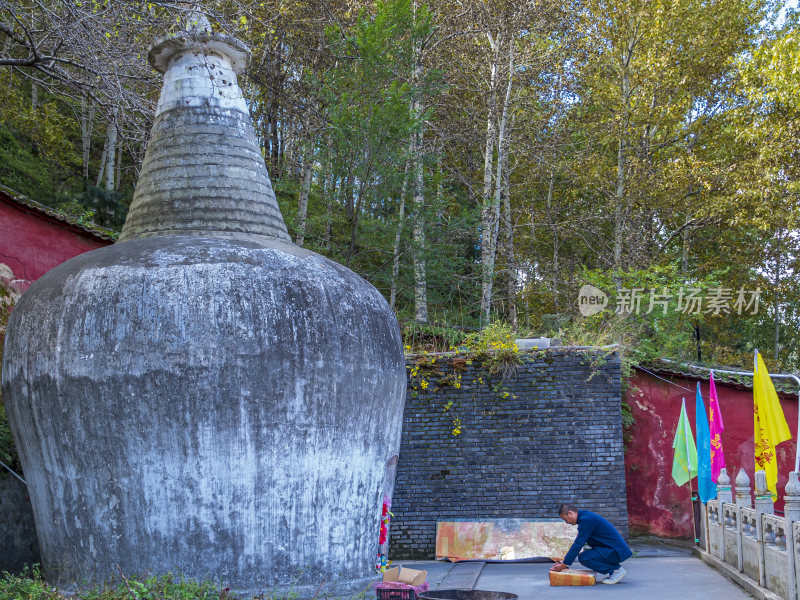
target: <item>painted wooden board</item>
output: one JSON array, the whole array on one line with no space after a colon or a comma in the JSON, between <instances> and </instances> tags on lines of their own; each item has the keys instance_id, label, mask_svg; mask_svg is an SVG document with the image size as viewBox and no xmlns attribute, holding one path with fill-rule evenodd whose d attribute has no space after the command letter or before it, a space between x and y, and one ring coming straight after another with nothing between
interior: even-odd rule
<instances>
[{"instance_id":1,"label":"painted wooden board","mask_svg":"<svg viewBox=\"0 0 800 600\"><path fill-rule=\"evenodd\" d=\"M454 561L475 559L480 560L517 560L537 558L564 557L576 536L577 527L569 525L560 519L539 519L535 520L515 519L500 519L477 521L437 521L436 559L446 558Z\"/></svg>"}]
</instances>

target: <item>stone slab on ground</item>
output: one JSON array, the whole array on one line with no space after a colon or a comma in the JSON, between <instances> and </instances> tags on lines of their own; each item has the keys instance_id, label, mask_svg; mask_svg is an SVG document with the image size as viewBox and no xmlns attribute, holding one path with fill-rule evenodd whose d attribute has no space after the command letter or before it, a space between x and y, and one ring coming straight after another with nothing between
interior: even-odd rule
<instances>
[{"instance_id":1,"label":"stone slab on ground","mask_svg":"<svg viewBox=\"0 0 800 600\"><path fill-rule=\"evenodd\" d=\"M439 585L437 589L456 589L469 590L476 589L476 584L486 563L482 562L460 562L453 565Z\"/></svg>"},{"instance_id":2,"label":"stone slab on ground","mask_svg":"<svg viewBox=\"0 0 800 600\"><path fill-rule=\"evenodd\" d=\"M426 570L428 574L428 582L431 590L440 589L440 585L450 570L454 567L454 563L447 561L421 560L402 560L398 561L393 561L391 566L404 566L411 569Z\"/></svg>"},{"instance_id":3,"label":"stone slab on ground","mask_svg":"<svg viewBox=\"0 0 800 600\"><path fill-rule=\"evenodd\" d=\"M653 558L662 557L689 556L693 554L693 549L694 545L690 542L684 542L677 540L667 540L651 537L642 537L629 540L629 545L636 558Z\"/></svg>"}]
</instances>

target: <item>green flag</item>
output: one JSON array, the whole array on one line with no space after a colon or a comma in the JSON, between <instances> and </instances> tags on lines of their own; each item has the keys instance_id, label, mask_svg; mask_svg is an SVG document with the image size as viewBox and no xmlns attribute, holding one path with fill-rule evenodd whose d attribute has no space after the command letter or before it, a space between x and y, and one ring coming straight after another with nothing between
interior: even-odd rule
<instances>
[{"instance_id":1,"label":"green flag","mask_svg":"<svg viewBox=\"0 0 800 600\"><path fill-rule=\"evenodd\" d=\"M682 402L681 412L673 443L674 459L673 457L672 476L677 485L681 486L685 484L693 478L697 476L697 452L693 436L686 412L685 397Z\"/></svg>"}]
</instances>

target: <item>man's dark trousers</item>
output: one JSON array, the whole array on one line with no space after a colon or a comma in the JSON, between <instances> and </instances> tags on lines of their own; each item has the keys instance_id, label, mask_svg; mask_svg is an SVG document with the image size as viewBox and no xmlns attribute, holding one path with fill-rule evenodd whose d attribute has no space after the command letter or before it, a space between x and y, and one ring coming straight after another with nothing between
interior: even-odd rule
<instances>
[{"instance_id":1,"label":"man's dark trousers","mask_svg":"<svg viewBox=\"0 0 800 600\"><path fill-rule=\"evenodd\" d=\"M620 568L620 558L618 553L614 549L605 547L595 547L582 551L578 556L578 560L583 566L602 574L608 574Z\"/></svg>"}]
</instances>

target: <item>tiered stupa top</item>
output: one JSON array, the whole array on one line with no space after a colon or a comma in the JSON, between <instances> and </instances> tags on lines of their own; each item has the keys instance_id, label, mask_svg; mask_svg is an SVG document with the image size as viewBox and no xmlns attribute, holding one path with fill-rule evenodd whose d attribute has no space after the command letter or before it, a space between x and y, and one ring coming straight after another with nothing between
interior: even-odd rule
<instances>
[{"instance_id":1,"label":"tiered stupa top","mask_svg":"<svg viewBox=\"0 0 800 600\"><path fill-rule=\"evenodd\" d=\"M247 64L250 54L247 46L234 37L213 32L206 17L197 11L189 17L187 31L158 40L149 50L149 59L152 66L165 74L164 83L138 183L120 241L156 236L183 235L256 241L277 240L292 243L281 216L242 92L237 82L237 75Z\"/></svg>"}]
</instances>

